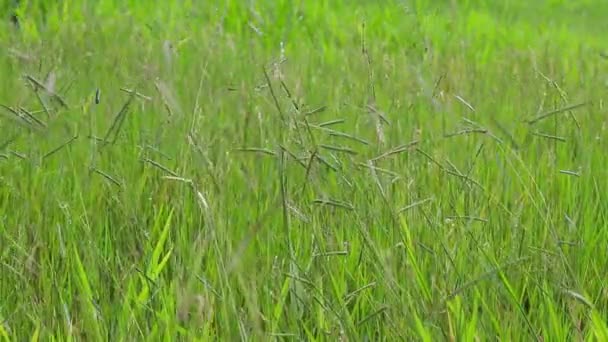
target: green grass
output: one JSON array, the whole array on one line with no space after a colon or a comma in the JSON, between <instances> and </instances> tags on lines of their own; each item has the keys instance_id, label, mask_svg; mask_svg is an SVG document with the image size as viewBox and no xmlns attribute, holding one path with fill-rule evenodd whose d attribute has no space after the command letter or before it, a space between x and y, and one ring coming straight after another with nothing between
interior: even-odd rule
<instances>
[{"instance_id":1,"label":"green grass","mask_svg":"<svg viewBox=\"0 0 608 342\"><path fill-rule=\"evenodd\" d=\"M608 340L607 230L608 201L606 106L608 60L604 59L607 6L599 1L486 2L482 1L218 1L213 4L191 1L44 1L44 8L22 0L20 30L13 29L7 17L0 25L0 184L0 338L4 340L353 340Z\"/></svg>"}]
</instances>

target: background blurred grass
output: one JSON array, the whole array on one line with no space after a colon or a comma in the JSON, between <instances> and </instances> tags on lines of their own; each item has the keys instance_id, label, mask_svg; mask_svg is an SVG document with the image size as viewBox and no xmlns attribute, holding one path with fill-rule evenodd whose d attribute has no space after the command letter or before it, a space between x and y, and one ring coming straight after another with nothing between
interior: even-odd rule
<instances>
[{"instance_id":1,"label":"background blurred grass","mask_svg":"<svg viewBox=\"0 0 608 342\"><path fill-rule=\"evenodd\" d=\"M607 62L604 57L607 5L597 1L540 1L536 2L436 1L227 1L204 4L193 1L31 1L19 4L20 29L13 28L8 18L0 24L0 102L2 109L0 152L0 335L7 339L254 339L360 340L405 338L422 340L487 338L560 340L608 338L606 280L606 157L605 106ZM586 104L530 123L531 118L576 104Z\"/></svg>"}]
</instances>

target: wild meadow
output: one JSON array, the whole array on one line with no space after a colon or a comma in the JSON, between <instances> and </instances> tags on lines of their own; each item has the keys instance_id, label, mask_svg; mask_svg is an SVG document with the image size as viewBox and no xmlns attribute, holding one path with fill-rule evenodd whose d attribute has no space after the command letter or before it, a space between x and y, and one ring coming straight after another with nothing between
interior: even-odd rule
<instances>
[{"instance_id":1,"label":"wild meadow","mask_svg":"<svg viewBox=\"0 0 608 342\"><path fill-rule=\"evenodd\" d=\"M145 340L258 341L494 340L608 341L608 142L606 96L608 92L608 5L600 1L344 1L117 1L23 1L3 4L0 33L0 338L5 341ZM9 6L19 20L17 25L10 21Z\"/></svg>"}]
</instances>

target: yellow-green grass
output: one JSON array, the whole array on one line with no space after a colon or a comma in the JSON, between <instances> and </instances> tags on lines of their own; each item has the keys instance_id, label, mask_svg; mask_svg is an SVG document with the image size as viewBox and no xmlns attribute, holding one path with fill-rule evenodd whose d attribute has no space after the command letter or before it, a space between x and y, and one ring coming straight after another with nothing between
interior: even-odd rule
<instances>
[{"instance_id":1,"label":"yellow-green grass","mask_svg":"<svg viewBox=\"0 0 608 342\"><path fill-rule=\"evenodd\" d=\"M13 27L7 15L0 24L0 336L6 340L351 340L608 340L607 174L606 98L608 77L606 5L599 1L486 2L482 1L166 1L44 1L44 7L32 0L19 4L20 28Z\"/></svg>"}]
</instances>

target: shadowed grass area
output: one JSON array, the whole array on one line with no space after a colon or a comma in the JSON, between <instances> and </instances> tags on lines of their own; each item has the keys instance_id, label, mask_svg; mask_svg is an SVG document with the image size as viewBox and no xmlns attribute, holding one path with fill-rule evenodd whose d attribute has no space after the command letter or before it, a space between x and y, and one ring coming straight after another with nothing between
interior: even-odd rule
<instances>
[{"instance_id":1,"label":"shadowed grass area","mask_svg":"<svg viewBox=\"0 0 608 342\"><path fill-rule=\"evenodd\" d=\"M18 29L7 18L0 26L0 267L0 336L5 339L172 340L380 340L462 340L481 339L608 340L608 294L605 281L608 202L601 200L608 189L605 97L608 77L605 38L605 5L593 2L542 1L534 3L387 1L277 1L201 3L187 0L162 3L107 1L20 2Z\"/></svg>"}]
</instances>

